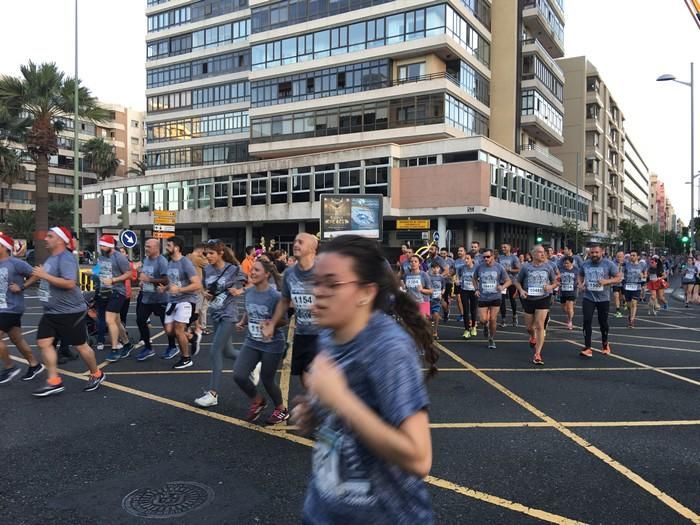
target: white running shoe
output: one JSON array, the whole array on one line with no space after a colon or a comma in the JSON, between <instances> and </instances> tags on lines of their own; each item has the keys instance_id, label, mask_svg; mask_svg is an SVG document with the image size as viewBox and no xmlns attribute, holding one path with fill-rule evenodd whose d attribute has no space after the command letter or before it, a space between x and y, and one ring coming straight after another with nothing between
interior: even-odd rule
<instances>
[{"instance_id":1,"label":"white running shoe","mask_svg":"<svg viewBox=\"0 0 700 525\"><path fill-rule=\"evenodd\" d=\"M194 401L195 405L202 407L210 407L218 405L218 396L210 391L206 391L205 393Z\"/></svg>"},{"instance_id":2,"label":"white running shoe","mask_svg":"<svg viewBox=\"0 0 700 525\"><path fill-rule=\"evenodd\" d=\"M250 375L250 379L256 387L259 384L260 380L261 363L259 361L255 368L251 373Z\"/></svg>"}]
</instances>

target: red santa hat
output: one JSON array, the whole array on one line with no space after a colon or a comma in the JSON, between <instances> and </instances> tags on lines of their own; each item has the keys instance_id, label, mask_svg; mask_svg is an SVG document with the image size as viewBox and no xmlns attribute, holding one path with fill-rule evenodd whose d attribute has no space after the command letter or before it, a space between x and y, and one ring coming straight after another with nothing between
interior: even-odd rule
<instances>
[{"instance_id":1,"label":"red santa hat","mask_svg":"<svg viewBox=\"0 0 700 525\"><path fill-rule=\"evenodd\" d=\"M105 234L100 237L98 244L100 246L111 248L115 248L115 240L113 236L108 234Z\"/></svg>"},{"instance_id":2,"label":"red santa hat","mask_svg":"<svg viewBox=\"0 0 700 525\"><path fill-rule=\"evenodd\" d=\"M67 228L62 226L55 226L50 229L50 231L57 235L60 239L64 241L69 250L73 250L74 246L73 243L73 239L71 231Z\"/></svg>"},{"instance_id":3,"label":"red santa hat","mask_svg":"<svg viewBox=\"0 0 700 525\"><path fill-rule=\"evenodd\" d=\"M9 235L2 233L0 233L0 245L4 246L8 251L12 254L14 247L14 241Z\"/></svg>"}]
</instances>

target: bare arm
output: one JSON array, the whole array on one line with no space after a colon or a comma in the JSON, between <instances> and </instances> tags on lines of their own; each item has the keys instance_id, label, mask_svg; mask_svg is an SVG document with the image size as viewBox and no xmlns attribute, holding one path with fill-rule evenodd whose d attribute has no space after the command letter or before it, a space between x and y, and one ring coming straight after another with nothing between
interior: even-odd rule
<instances>
[{"instance_id":1,"label":"bare arm","mask_svg":"<svg viewBox=\"0 0 700 525\"><path fill-rule=\"evenodd\" d=\"M284 297L281 297L278 302L270 322L262 324L261 330L263 337L268 339L273 336L275 327L281 324L287 311L291 305L291 300Z\"/></svg>"}]
</instances>

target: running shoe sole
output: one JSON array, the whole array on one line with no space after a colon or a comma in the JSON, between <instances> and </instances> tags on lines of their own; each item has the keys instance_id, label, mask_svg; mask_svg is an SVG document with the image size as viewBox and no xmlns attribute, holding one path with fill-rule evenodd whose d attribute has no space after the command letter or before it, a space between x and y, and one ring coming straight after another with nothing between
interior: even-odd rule
<instances>
[{"instance_id":1,"label":"running shoe sole","mask_svg":"<svg viewBox=\"0 0 700 525\"><path fill-rule=\"evenodd\" d=\"M137 361L142 362L147 360L155 356L155 352L154 351L150 351L150 352L143 355L139 354L136 358Z\"/></svg>"},{"instance_id":2,"label":"running shoe sole","mask_svg":"<svg viewBox=\"0 0 700 525\"><path fill-rule=\"evenodd\" d=\"M168 354L167 351L161 357L162 359L169 360L175 357L180 354L180 352L179 347L172 355Z\"/></svg>"},{"instance_id":3,"label":"running shoe sole","mask_svg":"<svg viewBox=\"0 0 700 525\"><path fill-rule=\"evenodd\" d=\"M0 380L0 384L3 384L9 382L16 377L21 373L20 369L15 367L10 371L6 377L6 378L1 381Z\"/></svg>"},{"instance_id":4,"label":"running shoe sole","mask_svg":"<svg viewBox=\"0 0 700 525\"><path fill-rule=\"evenodd\" d=\"M98 389L101 384L105 379L106 375L103 371L101 375L98 379L97 379L91 384L90 384L83 389L84 392L90 392Z\"/></svg>"},{"instance_id":5,"label":"running shoe sole","mask_svg":"<svg viewBox=\"0 0 700 525\"><path fill-rule=\"evenodd\" d=\"M193 362L191 359L181 363L178 363L172 367L175 369L183 369L188 368L193 366Z\"/></svg>"},{"instance_id":6,"label":"running shoe sole","mask_svg":"<svg viewBox=\"0 0 700 525\"><path fill-rule=\"evenodd\" d=\"M39 368L31 375L27 375L21 379L23 380L21 381L31 381L45 370L45 366L43 364L39 364Z\"/></svg>"},{"instance_id":7,"label":"running shoe sole","mask_svg":"<svg viewBox=\"0 0 700 525\"><path fill-rule=\"evenodd\" d=\"M64 391L65 389L64 385L61 384L59 387L50 389L44 390L40 392L33 392L32 395L36 397L47 397L53 395L58 394Z\"/></svg>"}]
</instances>

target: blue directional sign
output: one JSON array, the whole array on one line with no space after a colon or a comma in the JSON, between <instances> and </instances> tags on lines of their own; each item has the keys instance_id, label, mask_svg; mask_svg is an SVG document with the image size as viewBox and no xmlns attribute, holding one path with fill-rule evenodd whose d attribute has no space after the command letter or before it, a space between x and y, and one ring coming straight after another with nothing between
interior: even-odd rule
<instances>
[{"instance_id":1,"label":"blue directional sign","mask_svg":"<svg viewBox=\"0 0 700 525\"><path fill-rule=\"evenodd\" d=\"M433 241L437 243L438 242L440 241L440 236L439 232L435 231L433 234Z\"/></svg>"},{"instance_id":2,"label":"blue directional sign","mask_svg":"<svg viewBox=\"0 0 700 525\"><path fill-rule=\"evenodd\" d=\"M130 249L136 246L138 241L136 233L131 230L127 229L121 231L119 235L119 241L125 248Z\"/></svg>"}]
</instances>

